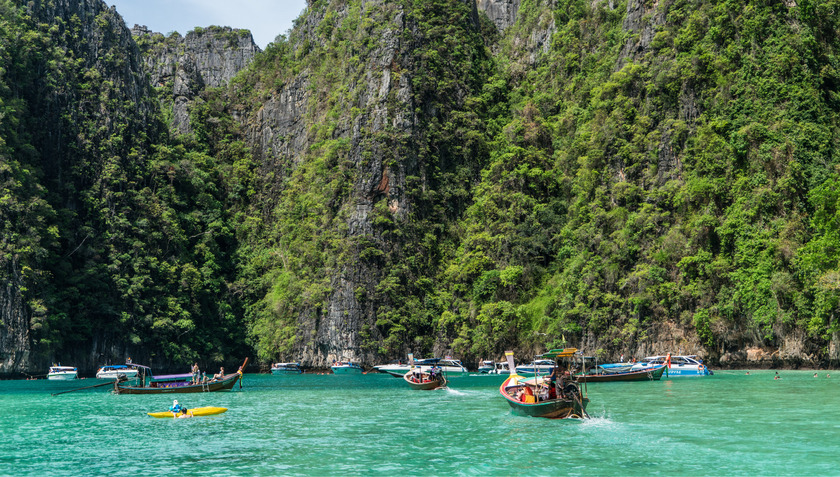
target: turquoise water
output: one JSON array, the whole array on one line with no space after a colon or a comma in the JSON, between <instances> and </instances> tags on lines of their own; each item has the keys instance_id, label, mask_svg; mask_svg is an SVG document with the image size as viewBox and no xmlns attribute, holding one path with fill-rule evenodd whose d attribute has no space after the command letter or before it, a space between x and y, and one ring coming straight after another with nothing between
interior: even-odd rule
<instances>
[{"instance_id":1,"label":"turquoise water","mask_svg":"<svg viewBox=\"0 0 840 477\"><path fill-rule=\"evenodd\" d=\"M193 395L159 396L112 395L107 387L57 396L50 393L96 383L95 379L64 383L42 381L0 381L0 436L0 475L347 475L837 475L840 452L840 372L827 379L823 370L816 379L810 371L781 371L781 380L773 380L774 371L718 371L715 376L632 383L601 383L588 385L590 421L554 420L513 416L497 388L503 379L493 376L454 378L447 391L411 391L401 380L385 375L245 375L242 391ZM177 420L148 418L146 412L166 410L174 397L189 407L218 406L230 408L224 415Z\"/></svg>"}]
</instances>

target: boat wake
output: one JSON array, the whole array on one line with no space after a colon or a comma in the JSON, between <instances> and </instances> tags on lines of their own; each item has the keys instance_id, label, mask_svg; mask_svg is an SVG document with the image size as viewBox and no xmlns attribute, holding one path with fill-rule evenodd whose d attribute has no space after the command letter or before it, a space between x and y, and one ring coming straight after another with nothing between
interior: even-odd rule
<instances>
[{"instance_id":1,"label":"boat wake","mask_svg":"<svg viewBox=\"0 0 840 477\"><path fill-rule=\"evenodd\" d=\"M472 393L456 390L449 387L445 387L447 388L444 388L448 394L458 396L468 396L472 394Z\"/></svg>"},{"instance_id":2,"label":"boat wake","mask_svg":"<svg viewBox=\"0 0 840 477\"><path fill-rule=\"evenodd\" d=\"M590 414L590 418L581 420L583 425L589 428L602 428L613 427L616 423L608 417L604 416L595 416Z\"/></svg>"}]
</instances>

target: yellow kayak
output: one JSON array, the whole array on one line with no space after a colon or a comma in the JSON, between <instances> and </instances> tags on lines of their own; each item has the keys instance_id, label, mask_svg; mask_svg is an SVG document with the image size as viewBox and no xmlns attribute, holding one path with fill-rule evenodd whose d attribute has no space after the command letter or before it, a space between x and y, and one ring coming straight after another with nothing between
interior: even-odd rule
<instances>
[{"instance_id":1,"label":"yellow kayak","mask_svg":"<svg viewBox=\"0 0 840 477\"><path fill-rule=\"evenodd\" d=\"M188 413L191 417L198 416L204 416L220 414L226 412L228 408L218 407L200 407L198 408L188 409ZM156 418L173 418L173 413L170 411L147 413L150 416Z\"/></svg>"}]
</instances>

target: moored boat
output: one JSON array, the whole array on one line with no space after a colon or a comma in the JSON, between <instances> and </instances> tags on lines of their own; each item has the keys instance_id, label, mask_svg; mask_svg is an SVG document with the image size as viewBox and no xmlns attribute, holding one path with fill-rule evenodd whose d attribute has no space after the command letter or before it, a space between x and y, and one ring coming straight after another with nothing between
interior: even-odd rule
<instances>
[{"instance_id":1,"label":"moored boat","mask_svg":"<svg viewBox=\"0 0 840 477\"><path fill-rule=\"evenodd\" d=\"M443 373L438 369L432 369L428 371L423 371L419 368L415 368L415 369L405 374L403 378L413 390L432 390L445 387L448 382Z\"/></svg>"},{"instance_id":2,"label":"moored boat","mask_svg":"<svg viewBox=\"0 0 840 477\"><path fill-rule=\"evenodd\" d=\"M496 363L491 360L482 360L481 364L477 370L477 373L482 374L491 374L496 368Z\"/></svg>"},{"instance_id":3,"label":"moored boat","mask_svg":"<svg viewBox=\"0 0 840 477\"><path fill-rule=\"evenodd\" d=\"M193 377L192 373L157 376L152 376L150 367L139 365L134 365L140 370L139 385L129 385L120 380L116 380L114 384L114 392L118 394L157 394L213 392L229 390L240 380L244 369L248 362L248 357L237 372L223 375L211 380L203 380L197 384L192 382ZM147 385L146 381L146 375L150 377Z\"/></svg>"},{"instance_id":4,"label":"moored boat","mask_svg":"<svg viewBox=\"0 0 840 477\"><path fill-rule=\"evenodd\" d=\"M78 378L78 373L77 368L70 366L65 366L55 365L50 367L47 375L47 380L72 380Z\"/></svg>"},{"instance_id":5,"label":"moored boat","mask_svg":"<svg viewBox=\"0 0 840 477\"><path fill-rule=\"evenodd\" d=\"M460 360L449 357L443 358L429 358L417 361L416 365L420 367L423 372L427 372L434 368L438 368L449 378L469 375L469 371L463 365Z\"/></svg>"},{"instance_id":6,"label":"moored boat","mask_svg":"<svg viewBox=\"0 0 840 477\"><path fill-rule=\"evenodd\" d=\"M598 365L600 371L607 374L627 372L633 367L635 363L630 362L626 363L611 363Z\"/></svg>"},{"instance_id":7,"label":"moored boat","mask_svg":"<svg viewBox=\"0 0 840 477\"><path fill-rule=\"evenodd\" d=\"M562 376L558 382L552 382L548 376L538 376L527 378L517 374L512 374L502 384L499 389L500 393L507 401L513 413L518 415L559 419L570 418L587 418L586 407L589 401L588 397L583 394L579 385L573 376ZM551 350L541 357L554 360L575 357L577 350L573 348ZM505 352L512 366L513 357L512 352Z\"/></svg>"},{"instance_id":8,"label":"moored boat","mask_svg":"<svg viewBox=\"0 0 840 477\"><path fill-rule=\"evenodd\" d=\"M211 407L202 407L190 409L187 409L187 415L193 417L215 415L226 412L229 409L222 407ZM150 416L156 418L174 418L175 414L171 411L165 411L159 412L146 413Z\"/></svg>"},{"instance_id":9,"label":"moored boat","mask_svg":"<svg viewBox=\"0 0 840 477\"><path fill-rule=\"evenodd\" d=\"M412 369L412 365L421 367L423 371L428 371L433 367L439 367L449 377L468 376L469 372L459 360L450 357L442 358L431 358L414 360L410 353L408 364L394 363L386 365L379 365L374 367L377 371L384 372L396 377L402 377Z\"/></svg>"},{"instance_id":10,"label":"moored boat","mask_svg":"<svg viewBox=\"0 0 840 477\"><path fill-rule=\"evenodd\" d=\"M331 368L334 374L363 374L363 368L358 364L350 362L335 362Z\"/></svg>"},{"instance_id":11,"label":"moored boat","mask_svg":"<svg viewBox=\"0 0 840 477\"><path fill-rule=\"evenodd\" d=\"M303 373L299 363L295 362L290 362L288 363L275 363L271 368L271 373L274 375L297 374Z\"/></svg>"},{"instance_id":12,"label":"moored boat","mask_svg":"<svg viewBox=\"0 0 840 477\"><path fill-rule=\"evenodd\" d=\"M400 362L391 363L384 365L378 365L373 367L376 371L388 374L395 377L403 377L411 368L411 364L404 364Z\"/></svg>"},{"instance_id":13,"label":"moored boat","mask_svg":"<svg viewBox=\"0 0 840 477\"><path fill-rule=\"evenodd\" d=\"M97 371L96 376L97 379L116 379L120 376L124 376L129 379L135 379L139 373L138 369L131 364L126 365L107 365L103 366Z\"/></svg>"},{"instance_id":14,"label":"moored boat","mask_svg":"<svg viewBox=\"0 0 840 477\"><path fill-rule=\"evenodd\" d=\"M594 382L635 381L643 381L660 380L667 367L663 364L635 369L629 369L623 372L598 372L576 375L577 382L585 382L589 383Z\"/></svg>"},{"instance_id":15,"label":"moored boat","mask_svg":"<svg viewBox=\"0 0 840 477\"><path fill-rule=\"evenodd\" d=\"M478 368L477 375L507 375L511 374L509 367L509 364L505 361L500 361L496 362L492 361L483 361L482 366ZM477 374L473 374L474 377Z\"/></svg>"},{"instance_id":16,"label":"moored boat","mask_svg":"<svg viewBox=\"0 0 840 477\"><path fill-rule=\"evenodd\" d=\"M555 361L548 359L537 359L528 364L522 364L515 367L515 373L519 375L528 377L538 375L546 375L550 373L552 368L555 366Z\"/></svg>"},{"instance_id":17,"label":"moored boat","mask_svg":"<svg viewBox=\"0 0 840 477\"><path fill-rule=\"evenodd\" d=\"M713 371L703 364L702 360L695 355L679 355L673 356L669 354L664 356L653 356L644 358L631 369L636 369L647 366L654 365L663 364L667 366L667 374L669 378L678 377L696 377L714 375Z\"/></svg>"}]
</instances>

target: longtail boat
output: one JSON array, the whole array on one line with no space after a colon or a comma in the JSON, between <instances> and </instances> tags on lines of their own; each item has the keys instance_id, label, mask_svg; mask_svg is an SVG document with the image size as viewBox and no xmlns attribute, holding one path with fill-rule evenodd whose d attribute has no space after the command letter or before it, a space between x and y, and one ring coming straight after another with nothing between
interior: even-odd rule
<instances>
[{"instance_id":1,"label":"longtail boat","mask_svg":"<svg viewBox=\"0 0 840 477\"><path fill-rule=\"evenodd\" d=\"M404 380L408 383L411 388L415 390L432 390L446 386L448 382L442 372L420 371L420 368L416 368L408 372L403 376Z\"/></svg>"},{"instance_id":2,"label":"longtail boat","mask_svg":"<svg viewBox=\"0 0 840 477\"><path fill-rule=\"evenodd\" d=\"M615 373L592 373L575 375L578 382L585 382L589 383L594 382L635 381L645 381L660 380L663 374L666 370L667 366L663 364L644 368Z\"/></svg>"},{"instance_id":3,"label":"longtail boat","mask_svg":"<svg viewBox=\"0 0 840 477\"><path fill-rule=\"evenodd\" d=\"M571 418L587 418L586 408L589 399L581 393L580 387L574 376L563 376L558 383L553 382L548 376L536 376L527 378L517 374L512 374L502 384L499 389L502 396L506 399L514 414L526 416L560 419ZM575 348L553 349L540 357L555 360L575 357L577 352ZM509 351L505 353L511 369L516 369L513 365L513 353Z\"/></svg>"},{"instance_id":4,"label":"longtail boat","mask_svg":"<svg viewBox=\"0 0 840 477\"><path fill-rule=\"evenodd\" d=\"M193 374L187 374L156 376L152 376L150 368L140 365L136 365L141 371L140 385L128 385L119 380L114 382L114 392L118 394L156 394L212 392L228 390L232 389L238 380L240 381L243 371L248 362L247 358L237 372L227 374L218 379L206 380L196 384L192 383ZM145 378L147 370L150 377L148 385Z\"/></svg>"},{"instance_id":5,"label":"longtail boat","mask_svg":"<svg viewBox=\"0 0 840 477\"><path fill-rule=\"evenodd\" d=\"M228 408L220 407L200 407L200 408L187 409L187 414L191 417L214 415L220 414L226 412ZM161 412L146 413L150 416L156 418L174 418L175 414L171 411L165 411Z\"/></svg>"}]
</instances>

